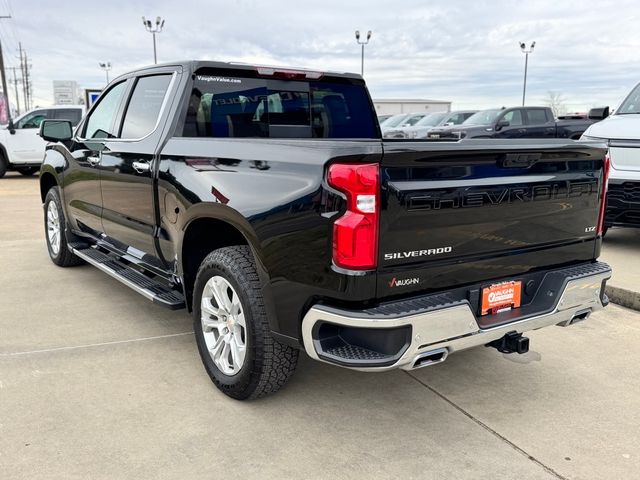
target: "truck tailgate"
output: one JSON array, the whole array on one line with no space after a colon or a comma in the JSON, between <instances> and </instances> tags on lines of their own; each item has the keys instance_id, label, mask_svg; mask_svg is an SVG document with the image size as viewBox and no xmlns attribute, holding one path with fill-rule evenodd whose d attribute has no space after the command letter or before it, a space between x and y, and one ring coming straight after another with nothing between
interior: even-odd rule
<instances>
[{"instance_id":1,"label":"truck tailgate","mask_svg":"<svg viewBox=\"0 0 640 480\"><path fill-rule=\"evenodd\" d=\"M378 284L378 296L397 295L413 291L430 291L497 279L514 278L521 274L549 267L588 261L594 258L604 162L606 149L599 146L560 140L516 141L470 140L456 143L406 142L384 142L384 153L381 166L382 200L380 218Z\"/></svg>"}]
</instances>

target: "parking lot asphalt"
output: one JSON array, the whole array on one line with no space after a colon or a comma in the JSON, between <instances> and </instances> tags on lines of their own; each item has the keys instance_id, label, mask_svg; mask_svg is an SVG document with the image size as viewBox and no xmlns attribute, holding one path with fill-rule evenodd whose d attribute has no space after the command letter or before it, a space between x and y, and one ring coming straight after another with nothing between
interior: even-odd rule
<instances>
[{"instance_id":1,"label":"parking lot asphalt","mask_svg":"<svg viewBox=\"0 0 640 480\"><path fill-rule=\"evenodd\" d=\"M531 333L531 352L520 356L501 355L492 349L478 348L453 355L443 364L409 373L364 374L316 363L302 355L298 371L288 386L276 395L254 402L236 402L216 390L202 368L193 337L191 319L185 312L171 312L153 304L89 265L62 270L49 261L45 246L37 179L8 174L0 185L0 479L88 479L347 478L566 479L638 478L640 433L640 313L614 305L571 328L552 327Z\"/></svg>"}]
</instances>

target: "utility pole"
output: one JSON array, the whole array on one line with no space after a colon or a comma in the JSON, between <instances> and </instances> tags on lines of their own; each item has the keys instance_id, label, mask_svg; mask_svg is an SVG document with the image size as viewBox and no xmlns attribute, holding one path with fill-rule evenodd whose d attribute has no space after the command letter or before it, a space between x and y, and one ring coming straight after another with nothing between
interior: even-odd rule
<instances>
[{"instance_id":1,"label":"utility pole","mask_svg":"<svg viewBox=\"0 0 640 480\"><path fill-rule=\"evenodd\" d=\"M17 111L17 115L20 115L20 98L18 92L18 88L17 86L19 81L17 77L16 72L17 67L10 67L13 72L13 81L15 90L15 94Z\"/></svg>"},{"instance_id":2,"label":"utility pole","mask_svg":"<svg viewBox=\"0 0 640 480\"><path fill-rule=\"evenodd\" d=\"M9 101L5 70L1 42L0 43L0 73L2 76L2 84L3 92L5 99L7 111L7 116L10 126L12 122L11 115L11 110ZM0 19L4 19L11 18L11 16L0 16Z\"/></svg>"},{"instance_id":3,"label":"utility pole","mask_svg":"<svg viewBox=\"0 0 640 480\"><path fill-rule=\"evenodd\" d=\"M20 66L22 78L23 94L24 99L25 111L29 111L28 103L27 92L26 69L26 64L25 59L23 56L23 50L20 41L19 46Z\"/></svg>"},{"instance_id":4,"label":"utility pole","mask_svg":"<svg viewBox=\"0 0 640 480\"><path fill-rule=\"evenodd\" d=\"M29 69L30 71L30 65L28 62L27 54L25 50L24 55L24 65L25 77L24 77L26 97L27 100L26 107L27 110L31 108L32 101L31 94L31 87L30 74Z\"/></svg>"}]
</instances>

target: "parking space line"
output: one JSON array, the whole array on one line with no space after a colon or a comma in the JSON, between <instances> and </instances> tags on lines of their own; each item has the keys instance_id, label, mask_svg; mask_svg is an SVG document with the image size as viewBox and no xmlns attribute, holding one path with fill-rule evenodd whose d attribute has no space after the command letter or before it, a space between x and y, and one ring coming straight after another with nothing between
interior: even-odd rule
<instances>
[{"instance_id":1,"label":"parking space line","mask_svg":"<svg viewBox=\"0 0 640 480\"><path fill-rule=\"evenodd\" d=\"M0 357L5 357L20 356L32 354L45 353L80 349L96 347L139 342L182 336L189 335L193 335L193 331L186 332L156 336L125 340L90 344L71 346L29 351L6 353L0 353Z\"/></svg>"},{"instance_id":2,"label":"parking space line","mask_svg":"<svg viewBox=\"0 0 640 480\"><path fill-rule=\"evenodd\" d=\"M408 376L432 392L475 423L486 430L490 433L533 462L541 467L550 474L560 480L569 480L568 477L563 476L552 468L542 462L508 439L496 431L448 398L437 390L418 378L414 376L409 372L405 372Z\"/></svg>"}]
</instances>

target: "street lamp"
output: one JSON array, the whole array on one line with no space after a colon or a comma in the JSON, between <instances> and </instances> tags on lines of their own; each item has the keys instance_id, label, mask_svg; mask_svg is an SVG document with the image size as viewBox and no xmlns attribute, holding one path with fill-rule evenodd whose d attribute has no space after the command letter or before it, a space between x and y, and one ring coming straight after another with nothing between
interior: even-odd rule
<instances>
[{"instance_id":1,"label":"street lamp","mask_svg":"<svg viewBox=\"0 0 640 480\"><path fill-rule=\"evenodd\" d=\"M360 31L356 29L355 33L355 37L358 44L361 45L361 76L363 76L364 70L364 51L365 45L367 45L368 44L372 34L372 31L368 30L366 38L366 41L361 41L360 38Z\"/></svg>"},{"instance_id":2,"label":"street lamp","mask_svg":"<svg viewBox=\"0 0 640 480\"><path fill-rule=\"evenodd\" d=\"M154 25L151 20L147 20L144 16L142 18L145 29L153 35L154 62L154 64L157 64L156 41L156 34L161 32L165 22L165 20L158 16L156 20Z\"/></svg>"},{"instance_id":3,"label":"street lamp","mask_svg":"<svg viewBox=\"0 0 640 480\"><path fill-rule=\"evenodd\" d=\"M109 69L110 71L112 67L110 62L105 62L107 63L100 62L99 64L100 68L104 70L106 74L106 83L109 84Z\"/></svg>"},{"instance_id":4,"label":"street lamp","mask_svg":"<svg viewBox=\"0 0 640 480\"><path fill-rule=\"evenodd\" d=\"M521 50L525 55L524 83L523 85L522 106L526 105L525 104L526 86L527 79L528 59L529 54L532 53L535 47L536 43L537 42L533 41L528 50L524 42L520 42L520 46Z\"/></svg>"}]
</instances>

